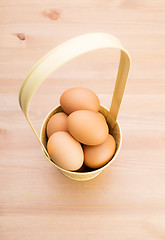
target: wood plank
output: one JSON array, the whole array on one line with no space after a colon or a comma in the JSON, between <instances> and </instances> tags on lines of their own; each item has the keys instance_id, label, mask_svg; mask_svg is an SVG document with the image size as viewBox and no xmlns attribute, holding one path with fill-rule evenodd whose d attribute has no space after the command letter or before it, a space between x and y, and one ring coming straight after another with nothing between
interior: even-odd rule
<instances>
[{"instance_id":1,"label":"wood plank","mask_svg":"<svg viewBox=\"0 0 165 240\"><path fill-rule=\"evenodd\" d=\"M95 0L88 1L44 0L0 0L0 7L0 147L0 239L5 240L39 240L67 239L78 240L90 239L139 240L144 239L157 240L165 238L165 128L165 73L164 69L165 55L165 1L161 0L156 1L138 0L103 1ZM113 164L94 179L86 182L77 182L67 178L51 164L47 161L42 152L40 146L22 112L18 102L18 95L21 84L29 71L42 56L55 47L70 38L81 34L95 31L109 32L119 38L131 55L132 63L130 75L119 116L123 137L122 147L117 159ZM39 133L43 121L49 111L59 104L60 94L66 89L73 86L82 86L90 88L97 93L102 104L109 108L112 96L119 58L119 52L107 50L106 49L81 56L65 65L47 79L39 89L32 99L29 115L38 133Z\"/></svg>"}]
</instances>

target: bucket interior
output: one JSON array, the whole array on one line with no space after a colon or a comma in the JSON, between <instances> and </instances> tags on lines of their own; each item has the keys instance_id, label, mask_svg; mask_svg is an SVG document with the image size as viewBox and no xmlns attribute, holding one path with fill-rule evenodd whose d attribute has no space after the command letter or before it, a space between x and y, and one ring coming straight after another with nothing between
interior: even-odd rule
<instances>
[{"instance_id":1,"label":"bucket interior","mask_svg":"<svg viewBox=\"0 0 165 240\"><path fill-rule=\"evenodd\" d=\"M83 164L83 165L81 168L76 171L73 172L77 173L84 173L96 171L100 169L105 167L105 166L110 164L110 163L114 158L118 151L121 143L121 135L120 128L117 122L116 123L113 129L111 127L107 117L109 112L105 107L101 106L100 107L99 112L104 116L107 122L109 128L109 132L114 138L116 142L116 149L114 155L110 161L105 165L102 167L97 169L93 169L88 167ZM40 137L42 142L46 149L48 139L47 136L46 131L46 127L49 120L53 115L59 112L63 112L63 109L60 107L62 106L58 106L49 113L45 119L42 126ZM52 160L52 162L56 167L56 165ZM70 171L68 172L72 172L74 171Z\"/></svg>"}]
</instances>

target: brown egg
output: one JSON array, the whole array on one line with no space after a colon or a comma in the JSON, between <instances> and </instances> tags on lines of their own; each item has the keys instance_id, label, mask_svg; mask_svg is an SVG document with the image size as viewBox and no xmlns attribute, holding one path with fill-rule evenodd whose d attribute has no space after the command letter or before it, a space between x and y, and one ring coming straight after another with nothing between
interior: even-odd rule
<instances>
[{"instance_id":1,"label":"brown egg","mask_svg":"<svg viewBox=\"0 0 165 240\"><path fill-rule=\"evenodd\" d=\"M83 151L83 150L80 143L73 138L68 132L57 132L53 134L52 134L48 140L47 146L47 150L53 162L57 164L60 167L64 169L73 171L78 169L82 166L84 158Z\"/></svg>"},{"instance_id":2,"label":"brown egg","mask_svg":"<svg viewBox=\"0 0 165 240\"><path fill-rule=\"evenodd\" d=\"M99 98L97 96L94 92L89 89L80 87L74 87L76 88L71 88L67 90L61 95L60 102L62 109L68 114L70 114L75 111L80 110L90 110L96 112L99 110L100 104Z\"/></svg>"},{"instance_id":3,"label":"brown egg","mask_svg":"<svg viewBox=\"0 0 165 240\"><path fill-rule=\"evenodd\" d=\"M74 112L69 115L67 121L68 125L68 129L72 136L78 141L84 144L89 145L96 145L100 144L106 140L109 131L108 126L105 120L101 114L87 110L80 110Z\"/></svg>"},{"instance_id":4,"label":"brown egg","mask_svg":"<svg viewBox=\"0 0 165 240\"><path fill-rule=\"evenodd\" d=\"M103 114L99 112L98 112L102 118L106 121L106 120Z\"/></svg>"},{"instance_id":5,"label":"brown egg","mask_svg":"<svg viewBox=\"0 0 165 240\"><path fill-rule=\"evenodd\" d=\"M110 160L113 156L115 152L116 146L115 140L112 135L108 134L108 136L104 142L102 144L94 146L89 146L85 145L83 146L84 152L84 161L85 165L91 168L95 168L93 169L99 168L103 166L108 162L110 161Z\"/></svg>"},{"instance_id":6,"label":"brown egg","mask_svg":"<svg viewBox=\"0 0 165 240\"><path fill-rule=\"evenodd\" d=\"M47 124L47 129L46 127L48 139L53 133L60 131L63 131L68 132L67 124L67 120L68 116L67 114L63 112L59 112L59 113L54 114L49 120Z\"/></svg>"}]
</instances>

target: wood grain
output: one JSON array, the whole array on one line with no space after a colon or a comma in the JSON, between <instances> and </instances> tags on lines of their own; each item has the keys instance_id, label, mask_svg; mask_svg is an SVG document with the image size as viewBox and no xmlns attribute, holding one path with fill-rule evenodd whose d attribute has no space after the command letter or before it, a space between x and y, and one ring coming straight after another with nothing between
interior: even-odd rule
<instances>
[{"instance_id":1,"label":"wood grain","mask_svg":"<svg viewBox=\"0 0 165 240\"><path fill-rule=\"evenodd\" d=\"M0 240L29 240L78 239L82 240L87 239L139 240L143 239L160 240L165 238L165 115L165 72L164 68L165 58L165 2L161 0L156 1L138 0L101 1L97 0L85 1L47 0L36 0L22 1L0 0L0 7L0 138ZM96 178L86 182L76 182L66 178L46 160L35 137L19 107L18 100L18 95L21 84L32 66L47 52L69 38L80 34L95 31L106 31L118 37L129 52L132 59L131 71L124 98L119 115L119 120L123 135L123 144L117 160L107 169ZM59 95L66 89L73 86L84 86L93 89L98 95L103 105L110 107L111 100L119 57L119 52L102 50L84 55L65 65L45 81L33 98L30 110L30 116L38 132L39 132L44 118L50 110L59 104Z\"/></svg>"}]
</instances>

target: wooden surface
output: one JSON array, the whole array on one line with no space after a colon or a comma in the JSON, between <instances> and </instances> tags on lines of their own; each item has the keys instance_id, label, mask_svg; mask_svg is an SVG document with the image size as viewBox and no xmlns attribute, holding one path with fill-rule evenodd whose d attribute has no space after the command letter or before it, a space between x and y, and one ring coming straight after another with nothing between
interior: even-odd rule
<instances>
[{"instance_id":1,"label":"wooden surface","mask_svg":"<svg viewBox=\"0 0 165 240\"><path fill-rule=\"evenodd\" d=\"M23 0L0 0L0 129L0 240L52 240L56 239L81 240L95 239L132 240L148 239L153 240L165 239L165 93L165 1L129 0L104 1L96 0L73 1L61 0ZM123 137L122 148L116 161L95 179L85 182L76 182L65 177L52 165L45 158L36 139L19 107L18 100L18 95L21 84L30 69L42 56L62 42L80 34L95 31L103 31L113 34L118 37L129 52L132 59L132 65L129 79L120 112L119 121L122 129ZM73 86L82 86L89 87L97 93L103 105L109 107L115 79L119 54L115 51L105 50L91 53L80 57L61 68L45 82L33 98L30 113L33 122L38 131L46 114L54 107L59 104L59 97L63 90Z\"/></svg>"}]
</instances>

